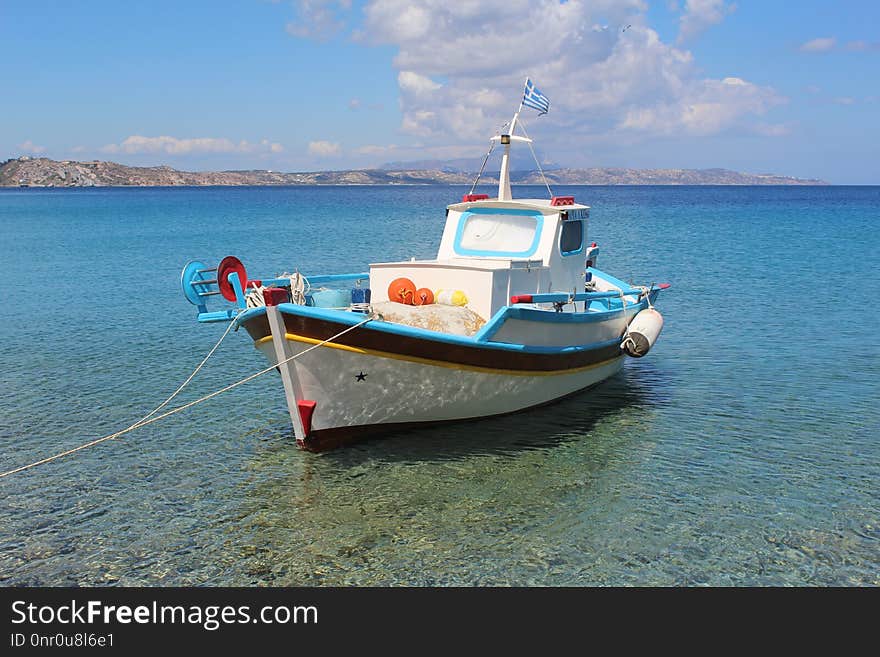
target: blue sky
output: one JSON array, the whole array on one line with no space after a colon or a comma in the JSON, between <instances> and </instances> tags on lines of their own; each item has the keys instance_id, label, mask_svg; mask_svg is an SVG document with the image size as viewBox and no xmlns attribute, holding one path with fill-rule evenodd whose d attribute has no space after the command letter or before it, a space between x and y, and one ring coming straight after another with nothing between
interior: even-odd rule
<instances>
[{"instance_id":1,"label":"blue sky","mask_svg":"<svg viewBox=\"0 0 880 657\"><path fill-rule=\"evenodd\" d=\"M839 184L880 184L880 4L876 0L831 2L688 0L523 1L369 0L360 1L102 2L74 3L0 0L0 41L5 60L0 76L0 159L26 154L63 159L108 159L129 164L165 164L184 169L264 168L289 171L367 167L393 161L480 156L489 137L515 111L526 75L551 99L551 113L538 119L529 109L522 115L543 159L560 165L730 169L820 178Z\"/></svg>"}]
</instances>

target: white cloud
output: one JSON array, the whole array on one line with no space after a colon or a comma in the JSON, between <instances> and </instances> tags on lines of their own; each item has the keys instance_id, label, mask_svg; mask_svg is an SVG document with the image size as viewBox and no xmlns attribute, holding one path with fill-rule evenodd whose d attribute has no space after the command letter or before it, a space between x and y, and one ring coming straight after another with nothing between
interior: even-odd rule
<instances>
[{"instance_id":1,"label":"white cloud","mask_svg":"<svg viewBox=\"0 0 880 657\"><path fill-rule=\"evenodd\" d=\"M408 92L417 95L423 95L441 88L441 85L426 77L411 71L401 71L398 75L398 85L404 92Z\"/></svg>"},{"instance_id":2,"label":"white cloud","mask_svg":"<svg viewBox=\"0 0 880 657\"><path fill-rule=\"evenodd\" d=\"M880 50L880 42L875 42L871 43L861 40L857 40L855 41L851 41L846 44L846 49L853 52L864 52Z\"/></svg>"},{"instance_id":3,"label":"white cloud","mask_svg":"<svg viewBox=\"0 0 880 657\"><path fill-rule=\"evenodd\" d=\"M169 136L149 137L138 135L133 135L128 137L119 144L108 144L101 148L103 153L152 154L186 155L200 153L279 153L283 151L283 147L279 144L263 140L257 144L251 143L243 140L236 143L226 138L186 138L182 139Z\"/></svg>"},{"instance_id":4,"label":"white cloud","mask_svg":"<svg viewBox=\"0 0 880 657\"><path fill-rule=\"evenodd\" d=\"M396 11L394 16L387 17L391 22L391 28L403 38L408 39L420 39L427 35L431 25L432 12L430 8L410 5L400 7L400 11Z\"/></svg>"},{"instance_id":5,"label":"white cloud","mask_svg":"<svg viewBox=\"0 0 880 657\"><path fill-rule=\"evenodd\" d=\"M351 98L348 102L348 106L349 110L354 111L369 110L371 111L384 109L384 104L380 102L372 102L368 103L360 98Z\"/></svg>"},{"instance_id":6,"label":"white cloud","mask_svg":"<svg viewBox=\"0 0 880 657\"><path fill-rule=\"evenodd\" d=\"M260 142L261 147L268 150L271 153L280 153L284 151L283 145L274 142L270 142L265 139Z\"/></svg>"},{"instance_id":7,"label":"white cloud","mask_svg":"<svg viewBox=\"0 0 880 657\"><path fill-rule=\"evenodd\" d=\"M47 149L45 147L35 144L31 140L27 140L22 143L17 145L19 149L23 152L33 154L40 154L45 153Z\"/></svg>"},{"instance_id":8,"label":"white cloud","mask_svg":"<svg viewBox=\"0 0 880 657\"><path fill-rule=\"evenodd\" d=\"M386 145L376 145L370 144L357 148L354 152L359 155L385 155L395 151L398 147L394 144Z\"/></svg>"},{"instance_id":9,"label":"white cloud","mask_svg":"<svg viewBox=\"0 0 880 657\"><path fill-rule=\"evenodd\" d=\"M646 108L641 108L629 111L621 123L622 128L649 132L662 135L683 135L704 136L717 134L743 114L763 114L773 105L782 101L772 90L747 83L738 78L726 78L721 81L705 80L695 85L680 98Z\"/></svg>"},{"instance_id":10,"label":"white cloud","mask_svg":"<svg viewBox=\"0 0 880 657\"><path fill-rule=\"evenodd\" d=\"M415 8L409 0L374 0L365 7L365 23L357 38L374 43L389 43L400 47L394 62L398 70L414 72L424 76L441 75L471 76L481 78L491 75L510 75L512 65L518 69L548 59L550 53L557 54L576 45L569 38L590 29L581 21L588 13L593 13L597 19L610 13L621 18L642 5L641 0L599 0L594 13L586 10L581 0L563 3L547 0L536 2L529 0L473 0L450 3L443 0L424 0ZM610 36L599 34L598 39Z\"/></svg>"},{"instance_id":11,"label":"white cloud","mask_svg":"<svg viewBox=\"0 0 880 657\"><path fill-rule=\"evenodd\" d=\"M498 129L500 123L511 116L525 77L530 76L551 101L551 113L536 120L531 109L522 114L530 127L539 120L545 147L575 150L586 139L627 135L641 139L663 135L708 135L736 128L752 131L744 124L785 100L774 90L731 75L721 80L702 77L690 52L663 42L647 24L647 5L641 0L542 0L475 0L452 3L441 0L424 0L413 10L409 0L371 0L364 9L365 23L356 38L372 43L396 45L398 52L393 62L398 71L403 132L448 144L478 143ZM729 3L690 3L688 13L692 16L689 31L695 35L695 17L702 6L705 26L713 8L723 15L733 9ZM631 25L627 30L593 28L602 25Z\"/></svg>"},{"instance_id":12,"label":"white cloud","mask_svg":"<svg viewBox=\"0 0 880 657\"><path fill-rule=\"evenodd\" d=\"M771 137L783 137L792 133L792 126L789 124L772 124L758 123L753 128L755 133L762 136Z\"/></svg>"},{"instance_id":13,"label":"white cloud","mask_svg":"<svg viewBox=\"0 0 880 657\"><path fill-rule=\"evenodd\" d=\"M308 154L323 157L327 157L339 155L341 151L340 143L321 140L317 141L313 141L308 144Z\"/></svg>"},{"instance_id":14,"label":"white cloud","mask_svg":"<svg viewBox=\"0 0 880 657\"><path fill-rule=\"evenodd\" d=\"M295 20L288 22L285 27L287 33L295 37L322 40L328 39L340 31L345 25L342 15L351 8L351 0L299 0L293 3L296 16Z\"/></svg>"},{"instance_id":15,"label":"white cloud","mask_svg":"<svg viewBox=\"0 0 880 657\"><path fill-rule=\"evenodd\" d=\"M831 50L835 47L836 39L832 37L822 37L813 39L802 44L799 48L800 51L810 53L826 52Z\"/></svg>"},{"instance_id":16,"label":"white cloud","mask_svg":"<svg viewBox=\"0 0 880 657\"><path fill-rule=\"evenodd\" d=\"M693 39L701 34L710 27L723 21L724 17L736 10L736 4L726 4L721 0L686 0L683 14L680 19L679 35L677 40L680 44Z\"/></svg>"},{"instance_id":17,"label":"white cloud","mask_svg":"<svg viewBox=\"0 0 880 657\"><path fill-rule=\"evenodd\" d=\"M836 104L847 106L852 105L856 103L855 99L851 97L837 97L832 100Z\"/></svg>"}]
</instances>

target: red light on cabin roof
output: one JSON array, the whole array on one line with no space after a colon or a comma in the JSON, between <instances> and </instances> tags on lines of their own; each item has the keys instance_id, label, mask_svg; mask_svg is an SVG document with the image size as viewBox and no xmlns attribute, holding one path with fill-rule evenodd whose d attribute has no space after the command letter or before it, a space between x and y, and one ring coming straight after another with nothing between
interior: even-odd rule
<instances>
[{"instance_id":1,"label":"red light on cabin roof","mask_svg":"<svg viewBox=\"0 0 880 657\"><path fill-rule=\"evenodd\" d=\"M462 198L462 202L470 202L482 200L487 200L490 196L487 194L465 194Z\"/></svg>"},{"instance_id":2,"label":"red light on cabin roof","mask_svg":"<svg viewBox=\"0 0 880 657\"><path fill-rule=\"evenodd\" d=\"M575 204L575 200L573 196L552 196L550 206L560 206L573 205Z\"/></svg>"}]
</instances>

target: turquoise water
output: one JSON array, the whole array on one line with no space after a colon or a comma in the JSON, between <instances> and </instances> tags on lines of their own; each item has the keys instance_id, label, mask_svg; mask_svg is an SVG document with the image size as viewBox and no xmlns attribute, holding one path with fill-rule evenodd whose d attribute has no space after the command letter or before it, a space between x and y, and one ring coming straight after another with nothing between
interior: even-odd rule
<instances>
[{"instance_id":1,"label":"turquoise water","mask_svg":"<svg viewBox=\"0 0 880 657\"><path fill-rule=\"evenodd\" d=\"M880 315L877 302L880 188L573 187L557 189L593 206L590 237L602 247L598 266L628 281L673 283L659 303L667 324L655 350L594 390L529 414L395 434L344 450L317 455L300 452L292 442L280 381L270 375L123 438L1 480L0 585L508 585L880 585ZM447 187L321 188L0 190L0 275L4 313L0 328L0 470L6 470L125 427L168 396L221 335L224 325L196 325L195 310L179 294L178 271L189 258L211 263L230 253L240 256L255 277L298 268L307 273L364 271L370 261L433 256L439 241L444 207L466 190ZM246 336L233 333L182 398L192 400L265 366ZM541 189L515 188L515 196L543 195Z\"/></svg>"}]
</instances>

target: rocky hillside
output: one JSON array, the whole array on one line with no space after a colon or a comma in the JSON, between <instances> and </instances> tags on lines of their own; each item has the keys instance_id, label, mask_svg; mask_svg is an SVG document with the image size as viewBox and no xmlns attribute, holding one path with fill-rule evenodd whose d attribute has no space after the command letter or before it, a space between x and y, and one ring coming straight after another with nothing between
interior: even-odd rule
<instances>
[{"instance_id":1,"label":"rocky hillside","mask_svg":"<svg viewBox=\"0 0 880 657\"><path fill-rule=\"evenodd\" d=\"M469 174L452 174L439 171L396 171L362 170L292 173L284 173L266 170L223 171L217 172L194 172L180 171L167 166L147 167L131 167L112 162L100 161L56 161L45 158L32 158L25 156L0 163L0 186L45 186L64 187L87 186L144 186L263 185L338 184L342 185L468 183L473 179Z\"/></svg>"},{"instance_id":2,"label":"rocky hillside","mask_svg":"<svg viewBox=\"0 0 880 657\"><path fill-rule=\"evenodd\" d=\"M716 168L695 170L691 169L638 169L616 168L591 168L589 169L561 169L545 172L546 179L552 184L627 185L828 185L825 181L814 179L802 179L771 174L751 174ZM519 183L542 184L540 172L533 171L519 177Z\"/></svg>"},{"instance_id":3,"label":"rocky hillside","mask_svg":"<svg viewBox=\"0 0 880 657\"><path fill-rule=\"evenodd\" d=\"M204 172L179 171L168 166L146 167L132 167L105 161L62 161L25 156L0 163L0 186L15 187L157 186L250 185L304 185L327 184L337 185L440 184L471 184L474 174L433 169L395 170L374 169L293 173L285 173L263 170ZM819 180L806 180L768 174L746 174L720 169L691 170L681 169L662 169L646 170L615 168L594 168L590 169L556 169L545 173L550 184L595 185L647 184L662 185L817 185L828 184ZM541 175L534 170L511 173L512 182L522 184L542 184ZM481 183L497 183L497 178L483 176Z\"/></svg>"}]
</instances>

